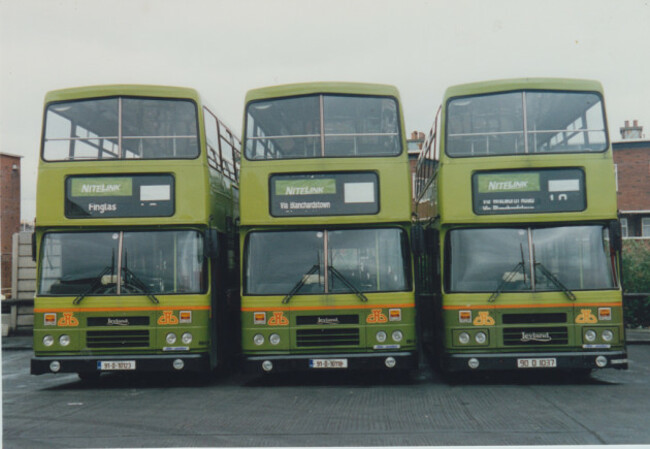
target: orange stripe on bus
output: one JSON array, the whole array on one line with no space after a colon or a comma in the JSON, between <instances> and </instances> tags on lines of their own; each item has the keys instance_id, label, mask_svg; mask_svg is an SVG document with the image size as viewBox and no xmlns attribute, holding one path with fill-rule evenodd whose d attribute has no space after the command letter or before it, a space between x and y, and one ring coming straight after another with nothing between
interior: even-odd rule
<instances>
[{"instance_id":1,"label":"orange stripe on bus","mask_svg":"<svg viewBox=\"0 0 650 449\"><path fill-rule=\"evenodd\" d=\"M34 313L61 312L123 312L146 311L178 310L210 310L211 306L158 306L154 307L122 307L100 308L35 308Z\"/></svg>"},{"instance_id":2,"label":"orange stripe on bus","mask_svg":"<svg viewBox=\"0 0 650 449\"><path fill-rule=\"evenodd\" d=\"M623 306L621 302L606 302L600 303L596 302L594 303L571 303L549 304L532 304L490 305L492 304L484 305L470 305L448 306L443 306L443 310L456 310L479 309L513 309L536 308L546 308L579 307L602 307L606 306L615 307Z\"/></svg>"},{"instance_id":3,"label":"orange stripe on bus","mask_svg":"<svg viewBox=\"0 0 650 449\"><path fill-rule=\"evenodd\" d=\"M300 311L323 310L338 310L361 309L384 308L415 308L415 303L407 303L405 304L390 304L368 305L352 305L330 306L310 306L288 307L241 307L241 312L269 311Z\"/></svg>"}]
</instances>

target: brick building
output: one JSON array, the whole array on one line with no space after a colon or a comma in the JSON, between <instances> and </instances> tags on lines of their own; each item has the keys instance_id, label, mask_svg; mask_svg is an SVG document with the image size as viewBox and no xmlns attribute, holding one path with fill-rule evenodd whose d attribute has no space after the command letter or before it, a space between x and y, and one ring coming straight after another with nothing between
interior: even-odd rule
<instances>
[{"instance_id":1,"label":"brick building","mask_svg":"<svg viewBox=\"0 0 650 449\"><path fill-rule=\"evenodd\" d=\"M616 171L618 207L620 213L623 236L629 238L650 238L650 140L643 140L643 128L635 119L632 124L626 121L625 126L620 128L622 140L618 142L613 142L613 154Z\"/></svg>"},{"instance_id":2,"label":"brick building","mask_svg":"<svg viewBox=\"0 0 650 449\"><path fill-rule=\"evenodd\" d=\"M18 156L4 153L0 153L0 239L1 255L0 284L2 294L9 298L11 294L12 270L12 235L20 230L20 182L21 160L22 156Z\"/></svg>"}]
</instances>

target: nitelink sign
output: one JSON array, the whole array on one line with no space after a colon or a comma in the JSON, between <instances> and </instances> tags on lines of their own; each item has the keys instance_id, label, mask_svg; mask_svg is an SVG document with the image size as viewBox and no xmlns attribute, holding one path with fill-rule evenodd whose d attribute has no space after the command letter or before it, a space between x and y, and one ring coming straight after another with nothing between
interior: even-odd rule
<instances>
[{"instance_id":1,"label":"nitelink sign","mask_svg":"<svg viewBox=\"0 0 650 449\"><path fill-rule=\"evenodd\" d=\"M473 188L473 209L476 214L484 215L583 211L586 206L584 173L581 169L573 168L565 169L551 169L516 171L482 172L475 173L472 180Z\"/></svg>"},{"instance_id":2,"label":"nitelink sign","mask_svg":"<svg viewBox=\"0 0 650 449\"><path fill-rule=\"evenodd\" d=\"M94 176L71 176L66 179L65 212L67 218L104 218L170 216L174 214L174 187L173 176L168 174L150 175Z\"/></svg>"},{"instance_id":3,"label":"nitelink sign","mask_svg":"<svg viewBox=\"0 0 650 449\"><path fill-rule=\"evenodd\" d=\"M72 197L92 197L115 196L132 196L132 178L122 177L78 178L74 177L70 179L71 186L70 193Z\"/></svg>"},{"instance_id":4,"label":"nitelink sign","mask_svg":"<svg viewBox=\"0 0 650 449\"><path fill-rule=\"evenodd\" d=\"M478 178L479 186L478 184L479 193L515 192L538 192L540 189L540 177L539 173L513 173L511 174L480 174Z\"/></svg>"},{"instance_id":5,"label":"nitelink sign","mask_svg":"<svg viewBox=\"0 0 650 449\"><path fill-rule=\"evenodd\" d=\"M338 172L336 173L297 174L280 174L272 175L270 181L270 214L277 217L286 216L308 216L331 215L376 214L379 210L377 174L370 172Z\"/></svg>"}]
</instances>

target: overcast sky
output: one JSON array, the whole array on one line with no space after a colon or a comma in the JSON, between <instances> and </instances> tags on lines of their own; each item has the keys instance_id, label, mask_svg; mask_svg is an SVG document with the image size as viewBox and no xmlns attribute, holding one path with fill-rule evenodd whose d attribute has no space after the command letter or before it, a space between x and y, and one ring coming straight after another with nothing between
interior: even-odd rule
<instances>
[{"instance_id":1,"label":"overcast sky","mask_svg":"<svg viewBox=\"0 0 650 449\"><path fill-rule=\"evenodd\" d=\"M618 141L624 120L638 119L650 137L650 9L649 0L454 0L105 0L0 0L0 152L22 155L22 219L35 219L35 185L44 94L50 90L75 86L119 83L176 85L196 88L231 127L240 132L245 91L257 87L303 81L350 81L388 83L397 86L401 93L407 131L428 131L445 88L454 84L493 79L523 77L567 77L596 79L604 84L611 139Z\"/></svg>"}]
</instances>

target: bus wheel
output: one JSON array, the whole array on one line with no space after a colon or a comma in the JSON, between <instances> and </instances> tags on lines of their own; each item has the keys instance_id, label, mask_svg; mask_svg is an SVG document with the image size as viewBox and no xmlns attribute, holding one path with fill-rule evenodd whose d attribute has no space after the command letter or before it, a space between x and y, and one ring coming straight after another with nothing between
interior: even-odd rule
<instances>
[{"instance_id":1,"label":"bus wheel","mask_svg":"<svg viewBox=\"0 0 650 449\"><path fill-rule=\"evenodd\" d=\"M91 382L98 381L101 373L97 372L81 372L77 373L79 377L82 381Z\"/></svg>"}]
</instances>

